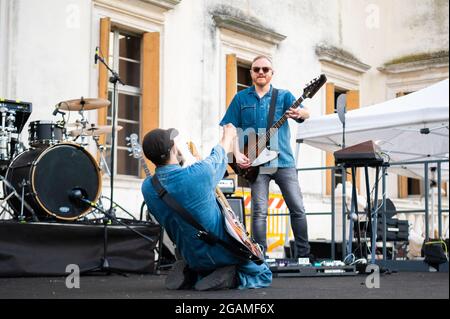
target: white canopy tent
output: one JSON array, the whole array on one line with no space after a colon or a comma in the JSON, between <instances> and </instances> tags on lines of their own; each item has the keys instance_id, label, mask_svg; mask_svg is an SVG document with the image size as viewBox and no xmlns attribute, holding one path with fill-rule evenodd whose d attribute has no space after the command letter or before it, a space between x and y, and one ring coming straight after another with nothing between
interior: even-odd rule
<instances>
[{"instance_id":1,"label":"white canopy tent","mask_svg":"<svg viewBox=\"0 0 450 319\"><path fill-rule=\"evenodd\" d=\"M448 79L416 92L378 104L351 111L346 114L346 132L345 139L346 147L361 143L372 139L391 162L419 161L448 159L449 155L449 81ZM333 152L341 148L342 142L342 125L337 114L333 114L309 119L298 128L297 139L304 143L326 151ZM424 174L423 164L393 166L389 170L402 175L418 178L422 178ZM448 163L441 163L442 175L442 180L448 180ZM430 167L437 166L437 164L430 164Z\"/></svg>"}]
</instances>

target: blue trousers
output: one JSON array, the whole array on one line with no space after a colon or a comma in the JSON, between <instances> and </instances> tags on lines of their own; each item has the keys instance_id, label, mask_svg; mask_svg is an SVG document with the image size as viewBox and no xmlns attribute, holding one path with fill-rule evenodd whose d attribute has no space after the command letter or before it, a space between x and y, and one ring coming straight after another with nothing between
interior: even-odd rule
<instances>
[{"instance_id":1,"label":"blue trousers","mask_svg":"<svg viewBox=\"0 0 450 319\"><path fill-rule=\"evenodd\" d=\"M308 239L307 221L303 202L303 198L297 176L297 172L295 168L279 168L268 173L260 172L255 182L251 184L252 218L252 234L256 242L263 246L266 253L267 247L267 216L268 212L269 182L273 179L279 186L290 213L291 226L293 231L295 242L297 256L292 256L295 258L305 256L309 256L310 250Z\"/></svg>"}]
</instances>

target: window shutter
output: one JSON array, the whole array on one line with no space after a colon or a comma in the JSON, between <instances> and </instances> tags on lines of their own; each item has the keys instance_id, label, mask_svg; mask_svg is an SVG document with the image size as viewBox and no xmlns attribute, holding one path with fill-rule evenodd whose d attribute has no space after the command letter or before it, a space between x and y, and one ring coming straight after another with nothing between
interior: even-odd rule
<instances>
[{"instance_id":1,"label":"window shutter","mask_svg":"<svg viewBox=\"0 0 450 319\"><path fill-rule=\"evenodd\" d=\"M111 22L109 17L105 18L100 18L100 41L99 45L100 53L107 63L109 59L109 41L111 26ZM98 94L98 98L108 99L108 71L106 67L101 63L99 63ZM97 121L98 125L107 125L107 108L100 108L97 113L98 119ZM105 144L105 137L106 136L102 135L99 140L100 144Z\"/></svg>"},{"instance_id":2,"label":"window shutter","mask_svg":"<svg viewBox=\"0 0 450 319\"><path fill-rule=\"evenodd\" d=\"M238 85L237 79L238 75L237 58L236 54L227 54L226 57L226 106L227 109L237 92L237 83ZM227 170L229 177L234 179L236 185L238 185L238 178L232 169L228 165Z\"/></svg>"},{"instance_id":3,"label":"window shutter","mask_svg":"<svg viewBox=\"0 0 450 319\"><path fill-rule=\"evenodd\" d=\"M142 42L142 98L141 131L141 141L146 133L159 127L160 107L160 33L158 32L143 33ZM155 167L149 160L145 159L151 171L154 172ZM141 177L145 177L143 170L141 173Z\"/></svg>"},{"instance_id":4,"label":"window shutter","mask_svg":"<svg viewBox=\"0 0 450 319\"><path fill-rule=\"evenodd\" d=\"M407 198L408 196L408 177L404 176L398 176L398 198Z\"/></svg>"},{"instance_id":5,"label":"window shutter","mask_svg":"<svg viewBox=\"0 0 450 319\"><path fill-rule=\"evenodd\" d=\"M347 92L347 111L355 110L360 108L360 95L358 90L351 90Z\"/></svg>"},{"instance_id":6,"label":"window shutter","mask_svg":"<svg viewBox=\"0 0 450 319\"><path fill-rule=\"evenodd\" d=\"M237 59L236 54L230 54L226 55L226 107L228 107L233 99L237 92Z\"/></svg>"}]
</instances>

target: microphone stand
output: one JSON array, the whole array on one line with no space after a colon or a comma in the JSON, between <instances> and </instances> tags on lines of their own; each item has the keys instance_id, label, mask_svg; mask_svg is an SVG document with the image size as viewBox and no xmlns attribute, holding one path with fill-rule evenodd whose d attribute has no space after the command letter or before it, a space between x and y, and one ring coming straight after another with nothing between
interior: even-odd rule
<instances>
[{"instance_id":1,"label":"microphone stand","mask_svg":"<svg viewBox=\"0 0 450 319\"><path fill-rule=\"evenodd\" d=\"M105 270L109 273L111 271L107 257L107 225L110 220L114 220L133 231L137 232L115 218L115 210L113 206L114 180L115 171L116 135L116 127L117 103L116 99L118 82L125 86L125 83L121 79L118 73L111 68L109 66L105 61L104 58L99 55L96 49L95 58L95 64L98 60L108 69L112 76L109 78L109 82L113 84L112 107L112 124L111 147L111 155L110 178L110 206L108 211L103 209L83 198L79 198L79 199L102 212L104 216L103 220L104 230L104 254L102 261L101 269ZM141 236L147 239L151 239L143 235L138 232Z\"/></svg>"},{"instance_id":2,"label":"microphone stand","mask_svg":"<svg viewBox=\"0 0 450 319\"><path fill-rule=\"evenodd\" d=\"M95 203L88 200L82 195L75 195L74 199L78 200L101 212L104 216L103 220L104 230L103 255L101 263L100 270L108 273L109 275L112 271L108 260L107 253L107 246L108 238L107 225L110 220L112 220L116 222L130 230L143 238L149 242L154 243L154 240L138 231L130 227L130 226L119 220L112 214ZM128 276L124 273L122 273L117 270L114 271L126 277ZM90 271L94 271L98 269L97 268L90 270Z\"/></svg>"},{"instance_id":3,"label":"microphone stand","mask_svg":"<svg viewBox=\"0 0 450 319\"><path fill-rule=\"evenodd\" d=\"M98 59L113 75L109 78L109 82L113 84L112 107L112 125L111 148L111 164L110 168L111 172L110 177L110 206L109 211L110 215L114 215L113 200L114 177L115 173L115 156L116 148L115 144L116 136L116 131L117 103L116 98L118 81L121 85L126 85L121 79L118 73L109 67L109 66L101 56L97 52L95 56L97 62Z\"/></svg>"}]
</instances>

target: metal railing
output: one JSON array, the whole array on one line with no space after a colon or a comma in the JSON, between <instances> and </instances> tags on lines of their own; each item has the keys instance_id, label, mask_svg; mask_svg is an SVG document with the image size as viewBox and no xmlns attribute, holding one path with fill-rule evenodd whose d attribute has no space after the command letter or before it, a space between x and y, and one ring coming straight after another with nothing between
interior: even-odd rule
<instances>
[{"instance_id":1,"label":"metal railing","mask_svg":"<svg viewBox=\"0 0 450 319\"><path fill-rule=\"evenodd\" d=\"M387 233L386 220L386 215L389 211L386 210L386 178L388 169L393 166L420 165L424 165L424 179L423 181L425 197L424 209L414 210L396 210L397 214L402 213L406 214L411 213L425 213L425 240L429 240L429 198L430 182L429 175L430 165L435 163L436 165L438 192L437 196L438 200L437 206L438 220L438 237L442 238L442 213L450 210L442 208L442 192L441 188L442 182L442 163L449 163L448 159L444 160L435 160L402 162L393 162L382 166L381 171L382 193L382 199L381 206L378 205L378 200L375 200L373 209L370 213L375 217L371 219L374 224L373 230L377 230L376 219L380 208L382 211L382 217L383 244L382 248L383 256L383 260L387 260L387 248L386 237ZM336 242L336 223L335 221L336 211L335 195L336 191L335 178L337 170L341 172L342 180L342 205L341 209L342 219L342 253L344 258L347 247L347 233L346 226L347 210L346 191L347 169L341 166L328 166L326 167L317 167L297 169L297 172L303 172L331 170L331 212L325 212L307 213L307 215L331 215L331 258L334 260L336 256L335 246ZM372 262L374 262L375 256L377 231L372 231L373 236L372 241ZM377 198L378 192L373 196ZM379 184L379 179L374 182ZM370 193L365 196L371 196ZM354 239L349 236L350 240ZM368 178L366 173L366 179Z\"/></svg>"}]
</instances>

